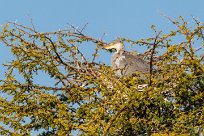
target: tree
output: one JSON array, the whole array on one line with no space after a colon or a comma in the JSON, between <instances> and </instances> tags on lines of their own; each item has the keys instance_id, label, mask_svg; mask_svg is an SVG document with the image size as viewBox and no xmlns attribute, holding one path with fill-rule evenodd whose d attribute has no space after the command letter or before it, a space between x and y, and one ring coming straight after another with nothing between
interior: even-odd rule
<instances>
[{"instance_id":1,"label":"tree","mask_svg":"<svg viewBox=\"0 0 204 136\"><path fill-rule=\"evenodd\" d=\"M38 135L70 135L73 131L77 131L81 135L140 135L176 135L180 134L189 135L199 135L204 129L204 56L202 56L204 37L203 31L204 27L198 20L194 19L195 24L195 28L190 28L185 20L181 16L177 20L169 19L177 28L166 34L152 26L155 36L150 38L142 39L135 41L124 38L120 38L125 42L134 45L139 45L147 47L145 54L145 60L149 61L150 67L150 71L144 82L148 83L148 87L141 92L137 90L137 86L141 83L140 72L128 77L120 78L116 77L110 67L95 61L99 48L106 43L101 40L96 39L86 35L80 30L62 30L54 32L38 32L33 28L10 22L5 25L1 32L0 39L11 51L14 56L12 61L3 65L7 68L5 79L1 79L0 90L7 97L0 97L0 123L0 135L30 135L32 131L37 131L42 132ZM96 48L91 59L86 57L80 47L88 44L94 44ZM45 74L48 79L51 79L54 84L44 85L35 82L35 77L39 74ZM180 41L176 42L174 37L179 37Z\"/></svg>"}]
</instances>

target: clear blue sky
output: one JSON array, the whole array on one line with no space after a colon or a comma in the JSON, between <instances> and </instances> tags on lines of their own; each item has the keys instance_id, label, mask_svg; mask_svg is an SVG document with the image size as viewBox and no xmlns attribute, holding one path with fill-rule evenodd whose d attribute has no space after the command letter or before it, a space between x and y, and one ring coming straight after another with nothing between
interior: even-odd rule
<instances>
[{"instance_id":1,"label":"clear blue sky","mask_svg":"<svg viewBox=\"0 0 204 136\"><path fill-rule=\"evenodd\" d=\"M127 37L134 40L141 38L147 37L151 35L150 27L153 23L162 29L167 30L171 29L172 25L159 13L162 12L171 17L175 18L179 16L179 15L184 16L187 20L191 21L191 15L192 15L198 18L202 21L204 20L204 7L203 9L204 1L202 0L99 0L40 0L0 0L0 24L9 21L16 21L19 23L26 25L30 25L30 18L32 18L35 26L38 30L43 31L54 31L60 29L66 28L68 23L72 24L72 25L81 27L88 22L89 24L86 30L86 33L99 39L105 31L107 34L105 39L108 43L113 40L119 36L123 37ZM9 58L8 52L4 51L7 49L1 47L0 53L7 58ZM110 55L107 55L105 58L106 61Z\"/></svg>"},{"instance_id":2,"label":"clear blue sky","mask_svg":"<svg viewBox=\"0 0 204 136\"><path fill-rule=\"evenodd\" d=\"M191 21L191 15L192 15L200 19L200 21L204 22L204 1L202 0L134 0L68 0L11 0L0 0L0 24L4 23L7 21L16 21L19 23L26 25L30 25L30 18L32 18L35 26L38 30L43 31L54 31L60 29L67 28L67 22L75 26L81 27L88 22L89 24L86 30L86 34L90 35L99 39L105 31L107 34L104 39L109 42L115 39L119 36L129 38L135 40L146 37L150 36L152 32L151 33L150 26L153 24L157 25L159 29L168 30L174 26L166 19L160 15L160 11L171 17L176 18L180 15L185 17L187 20ZM7 58L9 58L8 52L4 51L7 50L1 46L0 53ZM109 64L110 53L105 58Z\"/></svg>"},{"instance_id":3,"label":"clear blue sky","mask_svg":"<svg viewBox=\"0 0 204 136\"><path fill-rule=\"evenodd\" d=\"M104 39L108 42L113 41L117 36L126 37L135 40L147 37L151 35L150 27L152 24L156 25L161 29L167 31L173 28L173 24L169 23L167 19L160 15L160 11L173 18L176 18L180 15L184 17L189 21L191 21L191 16L195 16L202 22L204 22L204 0L0 0L0 25L8 21L16 21L19 23L26 25L30 25L30 18L32 18L35 26L39 31L54 31L60 29L66 28L68 23L72 24L72 25L81 27L88 22L89 24L85 33L96 38L100 38L105 31L107 34ZM11 59L11 56L7 48L5 48L0 42L0 52L1 56L0 63L1 64ZM105 57L103 57L102 61L110 65L110 53L106 53ZM0 66L1 69L0 74L0 79L4 78L3 76L4 72L2 66Z\"/></svg>"}]
</instances>

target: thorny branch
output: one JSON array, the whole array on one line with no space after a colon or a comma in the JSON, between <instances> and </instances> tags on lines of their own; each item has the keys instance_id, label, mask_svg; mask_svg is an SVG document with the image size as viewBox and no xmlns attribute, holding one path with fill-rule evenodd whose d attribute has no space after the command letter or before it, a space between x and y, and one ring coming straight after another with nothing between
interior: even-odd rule
<instances>
[{"instance_id":1,"label":"thorny branch","mask_svg":"<svg viewBox=\"0 0 204 136\"><path fill-rule=\"evenodd\" d=\"M161 33L161 30L157 35L156 33L156 37L155 37L153 46L151 50L150 59L150 71L149 84L151 87L152 83L153 69L153 65L154 61L153 63L154 59L153 58L155 53L155 49L157 48L159 42L157 41Z\"/></svg>"},{"instance_id":2,"label":"thorny branch","mask_svg":"<svg viewBox=\"0 0 204 136\"><path fill-rule=\"evenodd\" d=\"M172 116L168 116L169 113L168 108L173 111L169 105L174 103L172 102L167 102L168 104L161 99L165 96L156 96L162 94L158 90L166 86L161 84L161 88L154 86L153 81L159 82L156 76L163 76L170 73L159 73L157 70L155 74L153 72L154 64L157 60L163 62L162 59L166 59L162 55L155 59L158 52L158 48L164 48L168 50L169 45L166 45L169 37L174 36L173 34L163 36L160 32L155 31L157 35L153 38L150 38L146 40L134 41L128 40L129 43L138 44L147 46L149 50L144 54L148 56L150 67L149 74L150 72L149 86L156 89L151 92L147 90L148 92L148 98L146 95L145 91L140 93L135 92L135 80L131 77L130 84L128 83L123 84L123 78L118 78L113 75L114 71L108 67L103 69L102 65L95 62L95 58L98 53L99 47L107 44L101 39L97 39L83 34L84 29L87 27L88 23L80 30L71 25L71 27L76 31L62 30L55 32L48 32L42 33L38 32L33 28L26 27L12 22L18 31L19 30L27 35L25 36L14 35L17 33L10 33L19 40L19 43L27 44L33 47L29 50L21 49L21 45L13 45L8 42L6 38L2 40L6 45L11 46L24 55L22 60L19 60L21 66L22 61L26 61L29 64L33 63L45 66L44 70L50 72L57 82L55 87L42 85L29 84L30 89L58 91L63 94L65 92L67 96L74 97L72 101L67 99L65 109L70 106L69 104L77 103L78 107L73 110L74 115L66 110L63 111L63 102L56 105L48 105L45 110L50 111L50 107L55 110L61 109L63 115L59 114L59 118L55 118L59 123L63 124L71 123L70 127L65 125L67 134L67 130L78 130L85 133L89 131L94 132L98 130L105 136L120 131L117 125L122 125L126 123L131 123L131 120L119 120L123 118L130 118L127 115L122 113L127 110L127 114L131 113L131 119L135 119L138 121L145 120L146 115L148 122L154 124L152 132L157 132L164 126L158 127L160 119L167 117L168 121L172 119ZM92 60L87 59L78 47L84 41L95 43L97 47ZM192 54L189 50L190 46L186 45L187 42L180 43L183 48L182 51L186 53L190 60ZM169 68L165 63L161 63L162 72L168 72ZM185 75L181 75L179 72L174 74L178 74L181 85L185 84L186 81L182 79ZM171 64L169 65L181 66L185 65L183 71L187 70L185 68L188 62L184 61L183 63ZM29 85L14 82L15 85L19 88L25 88ZM56 125L52 118L48 117L42 117L45 121L50 120L51 124ZM62 42L53 40L52 37L58 37L62 38ZM24 39L28 34L31 38L32 42L27 41ZM145 116L136 116L135 111L139 114L145 114ZM107 88L109 82L114 89ZM166 109L162 109L161 103L166 106ZM29 54L33 55L33 60L29 58ZM188 94L194 91L191 87L189 93L187 89ZM38 62L38 54L42 58ZM173 87L178 92L180 88ZM69 114L67 120L63 117ZM95 122L100 122L100 128ZM199 73L199 80L203 75ZM201 85L196 87L196 89L201 88L202 82ZM141 131L149 129L147 128L142 128ZM41 45L36 45L40 42L44 43ZM181 91L185 90L187 88L183 87ZM192 96L186 95L187 99ZM0 87L8 87L5 81L6 85ZM178 100L184 100L179 98L174 98ZM171 79L164 79L168 82ZM175 25L180 25L176 22L175 20ZM171 125L169 129L174 129ZM94 128L94 130L89 130L89 128ZM70 58L67 57L67 51ZM124 97L123 94L129 94ZM185 106L188 104L184 104L180 106ZM125 97L124 101L120 100ZM149 118L154 115L153 119ZM196 30L193 34L197 34ZM172 60L170 58L167 63ZM189 77L185 77L187 79L191 79ZM110 112L107 116L106 112ZM64 119L67 123L63 123ZM173 32L178 33L178 30ZM69 41L69 38L74 41ZM66 45L71 47L66 48ZM176 55L177 50L174 50ZM169 69L173 72L174 69ZM48 101L53 102L53 99ZM52 63L50 65L46 63ZM70 70L72 72L66 72ZM87 85L83 85L84 82ZM185 102L188 102L185 98ZM176 122L178 120L172 120ZM33 40L37 39L36 42ZM51 125L48 127L52 128ZM47 115L46 113L42 115Z\"/></svg>"}]
</instances>

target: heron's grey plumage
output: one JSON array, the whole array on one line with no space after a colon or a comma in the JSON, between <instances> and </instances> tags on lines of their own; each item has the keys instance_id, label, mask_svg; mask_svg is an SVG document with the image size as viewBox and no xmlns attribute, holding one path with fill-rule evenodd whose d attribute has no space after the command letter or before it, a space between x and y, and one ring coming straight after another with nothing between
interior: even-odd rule
<instances>
[{"instance_id":1,"label":"heron's grey plumage","mask_svg":"<svg viewBox=\"0 0 204 136\"><path fill-rule=\"evenodd\" d=\"M120 51L122 52L116 53L112 56L112 66L113 70L117 71L116 72L116 75L119 76L127 76L131 75L136 72L147 73L149 72L149 65L143 60L138 56L134 55L129 52L125 51Z\"/></svg>"},{"instance_id":2,"label":"heron's grey plumage","mask_svg":"<svg viewBox=\"0 0 204 136\"><path fill-rule=\"evenodd\" d=\"M141 58L140 57L140 56L124 50L124 46L123 43L119 42L115 42L117 43L112 43L106 46L103 47L106 49L112 49L112 48L116 49L116 52L113 54L112 59L112 67L115 72L117 76L121 77L125 76L129 76L136 72L139 72L144 74L149 72L149 67L148 63Z\"/></svg>"}]
</instances>

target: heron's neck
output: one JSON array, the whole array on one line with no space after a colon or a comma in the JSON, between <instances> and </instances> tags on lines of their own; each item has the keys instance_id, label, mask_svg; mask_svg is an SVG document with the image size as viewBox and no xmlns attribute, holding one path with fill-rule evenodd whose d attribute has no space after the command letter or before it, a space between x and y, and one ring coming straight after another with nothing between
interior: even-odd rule
<instances>
[{"instance_id":1,"label":"heron's neck","mask_svg":"<svg viewBox=\"0 0 204 136\"><path fill-rule=\"evenodd\" d=\"M117 45L116 43L115 49L116 47L116 52L119 53L124 51L124 45L122 43L118 43Z\"/></svg>"},{"instance_id":2,"label":"heron's neck","mask_svg":"<svg viewBox=\"0 0 204 136\"><path fill-rule=\"evenodd\" d=\"M120 54L124 52L124 48L122 48L118 50L115 52L118 54Z\"/></svg>"}]
</instances>

